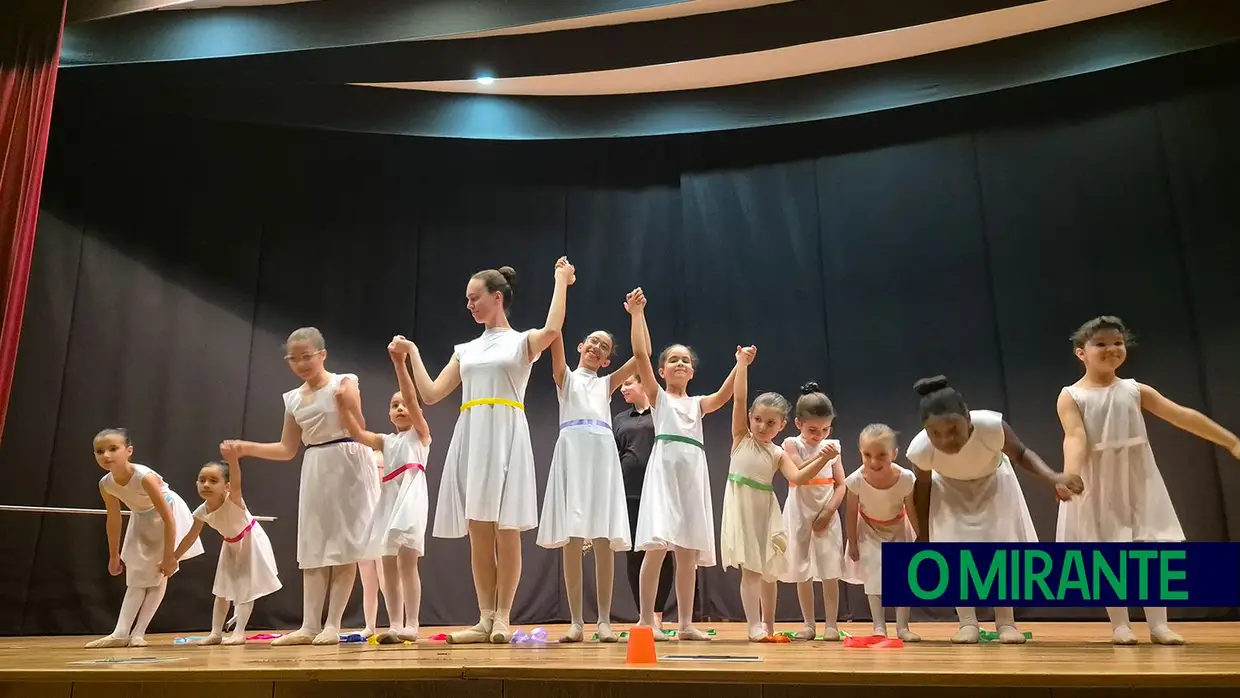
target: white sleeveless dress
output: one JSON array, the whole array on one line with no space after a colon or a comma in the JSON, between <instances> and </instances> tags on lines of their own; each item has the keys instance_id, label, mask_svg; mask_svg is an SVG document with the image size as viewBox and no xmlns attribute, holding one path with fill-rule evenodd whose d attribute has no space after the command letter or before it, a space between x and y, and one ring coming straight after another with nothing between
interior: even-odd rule
<instances>
[{"instance_id":1,"label":"white sleeveless dress","mask_svg":"<svg viewBox=\"0 0 1240 698\"><path fill-rule=\"evenodd\" d=\"M841 579L844 555L842 526L839 512L833 517L825 530L815 533L812 528L814 520L835 494L834 467L842 461L838 455L828 463L813 480L803 485L791 485L783 510L783 520L788 533L788 540L784 571L779 581L786 583L797 583ZM806 446L800 436L786 438L784 444L791 442L803 463L812 460L830 443L839 449L839 441L824 439L812 448Z\"/></svg>"},{"instance_id":2,"label":"white sleeveless dress","mask_svg":"<svg viewBox=\"0 0 1240 698\"><path fill-rule=\"evenodd\" d=\"M1008 458L1002 451L1005 444L1002 414L992 411L974 410L969 413L975 430L966 444L956 455L936 451L923 429L911 442L907 457L918 469L934 473L929 518L929 540L936 542L1037 542L1037 537L1019 481Z\"/></svg>"},{"instance_id":3,"label":"white sleeveless dress","mask_svg":"<svg viewBox=\"0 0 1240 698\"><path fill-rule=\"evenodd\" d=\"M522 531L536 528L538 520L534 459L527 419L523 403L532 365L539 357L529 358L527 346L528 331L520 332L507 328L489 328L478 338L455 347L455 355L459 363L462 383L462 407L445 460L438 496L433 535L440 538L460 538L468 535L468 521L495 522L500 529ZM499 399L507 403L483 402Z\"/></svg>"},{"instance_id":4,"label":"white sleeveless dress","mask_svg":"<svg viewBox=\"0 0 1240 698\"><path fill-rule=\"evenodd\" d=\"M298 508L297 559L301 570L348 564L370 559L367 554L368 533L379 491L379 480L372 451L363 445L352 441L341 423L334 394L344 379L358 380L354 374L330 374L326 385L310 394L302 394L302 387L283 394L286 413L291 414L301 428L305 448L301 471Z\"/></svg>"},{"instance_id":5,"label":"white sleeveless dress","mask_svg":"<svg viewBox=\"0 0 1240 698\"><path fill-rule=\"evenodd\" d=\"M194 518L201 520L223 536L213 589L214 596L230 600L236 604L245 604L280 590L282 585L278 578L277 566L269 538L259 522L245 509L226 496L223 504L214 511L209 511L205 503L199 506L193 513Z\"/></svg>"},{"instance_id":6,"label":"white sleeveless dress","mask_svg":"<svg viewBox=\"0 0 1240 698\"><path fill-rule=\"evenodd\" d=\"M552 459L537 538L538 545L548 548L563 547L570 538L592 539L607 538L612 551L628 551L632 546L622 473L610 416L610 378L582 368L565 372L559 392L560 431Z\"/></svg>"},{"instance_id":7,"label":"white sleeveless dress","mask_svg":"<svg viewBox=\"0 0 1240 698\"><path fill-rule=\"evenodd\" d=\"M674 397L660 387L652 410L656 439L644 478L635 541L637 550L663 549L674 546L698 552L698 567L712 567L716 561L712 500L703 435L701 397Z\"/></svg>"},{"instance_id":8,"label":"white sleeveless dress","mask_svg":"<svg viewBox=\"0 0 1240 698\"><path fill-rule=\"evenodd\" d=\"M764 581L772 582L777 580L784 569L784 556L788 539L779 505L771 483L782 454L779 448L771 444L761 444L747 433L732 452L724 497L720 538L722 564L724 568L737 567L761 574Z\"/></svg>"},{"instance_id":9,"label":"white sleeveless dress","mask_svg":"<svg viewBox=\"0 0 1240 698\"><path fill-rule=\"evenodd\" d=\"M1057 527L1057 541L1062 542L1182 542L1185 537L1149 443L1141 406L1140 389L1135 379L1122 379L1106 387L1065 387L1081 411L1088 443L1089 455L1080 472L1085 490L1072 500L1060 504Z\"/></svg>"},{"instance_id":10,"label":"white sleeveless dress","mask_svg":"<svg viewBox=\"0 0 1240 698\"><path fill-rule=\"evenodd\" d=\"M193 516L183 499L169 487L158 474L145 465L133 464L134 474L125 486L118 485L109 471L98 483L101 491L117 498L132 512L123 538L120 557L125 567L127 587L144 588L159 586L164 577L157 568L164 556L164 523L142 485L143 478L153 474L160 479L160 492L171 508L176 528L177 539L171 543L174 549L193 526ZM203 554L204 549L199 539L180 559L184 561Z\"/></svg>"},{"instance_id":11,"label":"white sleeveless dress","mask_svg":"<svg viewBox=\"0 0 1240 698\"><path fill-rule=\"evenodd\" d=\"M368 538L368 557L373 559L397 555L401 548L411 549L421 557L425 550L425 536L429 512L429 498L425 470L429 455L429 442L424 444L413 428L400 433L382 435L384 471L381 477L380 492Z\"/></svg>"},{"instance_id":12,"label":"white sleeveless dress","mask_svg":"<svg viewBox=\"0 0 1240 698\"><path fill-rule=\"evenodd\" d=\"M899 473L899 477L891 487L884 489L875 488L864 478L864 466L847 476L845 484L849 492L857 496L860 513L857 529L858 548L861 560L855 562L848 558L845 575L848 582L863 585L866 595L882 595L882 542L909 542L917 540L905 507L905 499L914 491L915 477L914 472L895 464L891 464ZM853 512L846 512L848 516L857 515Z\"/></svg>"}]
</instances>

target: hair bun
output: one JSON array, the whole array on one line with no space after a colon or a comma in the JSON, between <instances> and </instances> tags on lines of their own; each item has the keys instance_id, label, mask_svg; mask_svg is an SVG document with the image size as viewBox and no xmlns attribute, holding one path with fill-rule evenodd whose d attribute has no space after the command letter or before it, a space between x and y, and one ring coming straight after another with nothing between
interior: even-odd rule
<instances>
[{"instance_id":1,"label":"hair bun","mask_svg":"<svg viewBox=\"0 0 1240 698\"><path fill-rule=\"evenodd\" d=\"M945 376L939 375L928 378L923 378L915 382L913 389L920 395L925 396L951 386Z\"/></svg>"},{"instance_id":2,"label":"hair bun","mask_svg":"<svg viewBox=\"0 0 1240 698\"><path fill-rule=\"evenodd\" d=\"M517 279L517 273L511 266L501 266L498 270L497 268L498 273L503 276L507 283L511 286L515 286Z\"/></svg>"},{"instance_id":3,"label":"hair bun","mask_svg":"<svg viewBox=\"0 0 1240 698\"><path fill-rule=\"evenodd\" d=\"M809 381L800 386L800 394L804 395L808 395L822 392L819 384L813 381Z\"/></svg>"}]
</instances>

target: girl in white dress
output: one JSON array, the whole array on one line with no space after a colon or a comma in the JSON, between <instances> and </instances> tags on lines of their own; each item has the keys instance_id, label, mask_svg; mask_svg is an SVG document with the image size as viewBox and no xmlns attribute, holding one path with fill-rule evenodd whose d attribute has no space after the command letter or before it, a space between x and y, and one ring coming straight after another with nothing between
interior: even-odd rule
<instances>
[{"instance_id":1,"label":"girl in white dress","mask_svg":"<svg viewBox=\"0 0 1240 698\"><path fill-rule=\"evenodd\" d=\"M585 541L590 541L595 564L598 615L597 632L600 642L618 642L618 636L610 629L610 612L614 579L614 553L631 549L627 506L619 456L611 429L610 408L611 396L636 369L636 361L632 358L608 376L599 376L599 370L608 366L616 347L612 334L602 330L590 333L578 346L579 364L575 371L568 370L563 342L557 335L550 348L560 407L560 431L552 460L536 542L544 548L561 548L572 625L560 642L581 642L584 636L582 560Z\"/></svg>"},{"instance_id":2,"label":"girl in white dress","mask_svg":"<svg viewBox=\"0 0 1240 698\"><path fill-rule=\"evenodd\" d=\"M368 560L366 544L380 485L370 449L350 439L337 408L336 393L342 388L357 392L359 382L354 374L332 374L323 367L327 354L324 338L317 328L307 327L292 332L285 345L287 363L304 385L283 394L284 420L280 442L224 441L220 453L226 457L234 449L238 458L249 457L272 461L289 461L297 456L301 443L306 445L300 475L297 545L297 561L303 572L303 620L299 630L274 640L272 645L338 645L340 626L357 574L357 562ZM359 399L349 402L357 411L354 417L364 425ZM327 624L322 624L324 596L328 601Z\"/></svg>"},{"instance_id":3,"label":"girl in white dress","mask_svg":"<svg viewBox=\"0 0 1240 698\"><path fill-rule=\"evenodd\" d=\"M723 568L736 567L741 570L740 594L748 625L748 637L751 642L774 642L775 583L784 568L784 555L787 545L787 532L771 482L777 471L792 483L805 484L814 478L825 465L838 455L838 451L828 446L812 459L800 465L794 464L790 456L772 442L785 425L790 405L784 397L774 392L759 395L747 412L748 368L756 356L756 347L737 347L732 416L732 448L728 480L725 488L720 539Z\"/></svg>"},{"instance_id":4,"label":"girl in white dress","mask_svg":"<svg viewBox=\"0 0 1240 698\"><path fill-rule=\"evenodd\" d=\"M920 395L920 415L924 428L911 442L907 457L916 466L918 529L920 537L935 542L977 542L1010 543L1037 542L1037 537L1012 461L1017 463L1054 489L1056 496L1065 501L1082 490L1080 476L1054 473L1036 453L1025 447L1000 413L982 410L970 411L961 394L952 388L943 376L918 380L913 389ZM1012 607L995 607L995 621L1000 643L1023 644L1026 639L1016 626ZM960 628L951 641L958 644L976 644L981 636L974 607L957 607Z\"/></svg>"},{"instance_id":5,"label":"girl in white dress","mask_svg":"<svg viewBox=\"0 0 1240 698\"><path fill-rule=\"evenodd\" d=\"M847 527L849 564L848 581L863 585L871 611L874 635L887 637L886 610L882 603L882 543L887 542L910 542L916 540L913 522L916 518L914 499L915 476L913 472L894 463L897 454L896 435L890 427L882 424L871 424L860 433L859 444L863 466L847 477ZM905 642L919 642L921 638L909 629L910 608L899 606L896 610L897 637Z\"/></svg>"},{"instance_id":6,"label":"girl in white dress","mask_svg":"<svg viewBox=\"0 0 1240 698\"><path fill-rule=\"evenodd\" d=\"M147 647L144 634L165 593L167 580L177 569L176 542L193 524L193 517L183 499L169 488L161 476L146 466L129 462L134 449L124 428L102 430L93 441L96 462L108 473L99 481L99 489L107 511L106 527L109 552L108 571L113 577L125 573L127 588L115 629L111 634L86 644L86 648ZM122 542L121 537L121 504L132 512ZM203 554L202 543L197 543L184 552L184 560Z\"/></svg>"},{"instance_id":7,"label":"girl in white dress","mask_svg":"<svg viewBox=\"0 0 1240 698\"><path fill-rule=\"evenodd\" d=\"M797 584L797 594L805 626L795 634L797 639L812 640L817 636L814 601L814 581L821 582L826 619L823 640L839 641L838 617L839 583L842 576L844 555L842 527L838 513L845 499L845 477L840 454L828 462L829 474L821 474L805 483L792 486L784 505L783 516L788 535L785 569L779 581ZM782 448L798 468L827 449L840 453L840 441L828 439L835 414L833 404L814 381L803 384L795 409L795 424L800 434L783 440Z\"/></svg>"},{"instance_id":8,"label":"girl in white dress","mask_svg":"<svg viewBox=\"0 0 1240 698\"><path fill-rule=\"evenodd\" d=\"M234 449L224 463L210 462L201 468L197 480L197 489L204 502L193 512L194 525L181 540L175 554L179 556L195 545L201 545L199 540L205 524L209 525L223 536L213 588L214 600L211 634L196 643L202 645L240 645L246 643L246 628L255 601L282 588L273 551L269 539L261 525L251 514L243 498L241 469ZM235 624L229 638L223 638L223 629L231 602L235 609Z\"/></svg>"},{"instance_id":9,"label":"girl in white dress","mask_svg":"<svg viewBox=\"0 0 1240 698\"><path fill-rule=\"evenodd\" d=\"M632 340L642 386L652 406L656 439L644 479L635 547L645 552L640 575L640 626L651 627L656 641L668 640L656 622L654 605L660 570L669 548L674 553L676 594L679 622L678 640L709 641L710 636L692 625L697 568L716 564L713 512L702 425L703 417L725 405L733 394L735 367L715 393L707 396L688 396L687 389L697 363L695 354L685 345L675 344L665 349L659 357L659 373L667 388L659 387L651 362L651 344L644 313L646 300L640 288L632 294L629 306L635 317Z\"/></svg>"},{"instance_id":10,"label":"girl in white dress","mask_svg":"<svg viewBox=\"0 0 1240 698\"><path fill-rule=\"evenodd\" d=\"M454 355L433 381L416 346L411 352L417 389L428 405L437 403L461 385L463 398L459 417L447 452L438 496L433 535L442 538L470 537L472 571L481 620L470 628L450 634L448 641L457 644L488 642L505 645L511 641L510 615L521 572L521 532L535 528L538 522L534 460L523 400L533 364L562 330L567 287L575 280L573 267L564 257L556 262L554 290L545 325L539 329L515 332L508 320L516 272L509 267L477 272L466 287L467 307L476 322L486 327L481 337L455 347Z\"/></svg>"},{"instance_id":11,"label":"girl in white dress","mask_svg":"<svg viewBox=\"0 0 1240 698\"><path fill-rule=\"evenodd\" d=\"M1129 333L1120 318L1104 315L1085 324L1072 336L1075 353L1085 367L1084 377L1061 391L1056 406L1064 432L1065 472L1078 474L1084 482L1084 492L1074 500L1060 503L1056 540L1067 543L1086 542L1126 543L1131 542L1181 542L1186 539L1151 450L1142 413L1143 409L1181 429L1228 449L1232 456L1240 459L1240 439L1198 411L1176 404L1147 385L1115 375L1126 358ZM1152 642L1159 644L1184 644L1183 638L1169 628L1166 608L1145 608ZM1115 645L1137 644L1126 608L1107 608Z\"/></svg>"},{"instance_id":12,"label":"girl in white dress","mask_svg":"<svg viewBox=\"0 0 1240 698\"><path fill-rule=\"evenodd\" d=\"M400 389L390 398L389 418L397 434L378 434L367 430L353 417L361 410L348 402L358 398L355 392L343 389L337 395L345 427L356 441L382 453L381 492L368 534L367 555L382 560L382 573L379 577L390 623L389 629L377 636L381 644L416 641L419 629L421 583L418 563L425 550L425 534L429 508L429 502L425 471L431 440L429 426L418 402L416 389L407 364L412 343L402 337L395 337L388 347Z\"/></svg>"}]
</instances>

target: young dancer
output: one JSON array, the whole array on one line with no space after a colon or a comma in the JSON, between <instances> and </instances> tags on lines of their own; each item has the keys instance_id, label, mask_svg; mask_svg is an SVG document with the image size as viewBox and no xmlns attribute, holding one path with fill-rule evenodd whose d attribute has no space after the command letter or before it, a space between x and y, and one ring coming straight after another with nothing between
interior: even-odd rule
<instances>
[{"instance_id":1,"label":"young dancer","mask_svg":"<svg viewBox=\"0 0 1240 698\"><path fill-rule=\"evenodd\" d=\"M86 644L86 648L147 647L144 634L166 591L167 578L177 570L176 541L193 526L193 517L183 499L168 486L161 476L146 466L129 462L134 451L127 432L123 427L102 430L93 440L95 460L108 473L99 481L99 489L107 511L106 527L109 553L108 571L113 577L125 573L127 588L115 628L111 634ZM184 560L203 554L202 543L197 542L182 553ZM121 541L121 504L132 512Z\"/></svg>"},{"instance_id":2,"label":"young dancer","mask_svg":"<svg viewBox=\"0 0 1240 698\"><path fill-rule=\"evenodd\" d=\"M871 609L874 635L887 637L886 610L882 603L881 546L884 542L915 541L916 536L912 522L916 517L917 508L914 503L915 476L913 472L894 463L897 454L896 435L890 427L882 424L871 424L861 432L859 443L863 466L847 477L847 528L850 577L863 585ZM905 642L919 642L921 638L909 629L910 608L899 606L896 610L897 637Z\"/></svg>"},{"instance_id":3,"label":"young dancer","mask_svg":"<svg viewBox=\"0 0 1240 698\"><path fill-rule=\"evenodd\" d=\"M421 586L418 562L425 549L425 533L429 507L425 470L431 442L429 426L419 405L415 386L408 367L408 358L412 343L402 338L394 338L388 347L400 389L390 399L389 418L397 434L378 434L366 430L354 417L360 410L360 405L349 404L358 397L353 391L341 389L337 394L345 427L356 441L381 452L384 465L380 495L368 536L368 554L381 559L383 574L379 577L388 613L390 628L377 636L382 644L417 640L419 624Z\"/></svg>"},{"instance_id":4,"label":"young dancer","mask_svg":"<svg viewBox=\"0 0 1240 698\"><path fill-rule=\"evenodd\" d=\"M735 367L715 394L691 397L686 392L696 367L696 356L687 346L677 344L667 347L659 358L659 375L664 379L666 388L659 387L651 362L651 344L644 313L646 299L640 289L636 289L628 305L635 318L632 341L642 387L653 406L656 440L644 480L635 547L645 552L640 577L640 625L652 628L656 642L669 639L656 624L654 603L660 568L669 549L673 551L680 640L708 641L711 637L692 624L697 568L715 565L715 539L709 477L703 438L702 417L722 407L732 396L736 371Z\"/></svg>"},{"instance_id":5,"label":"young dancer","mask_svg":"<svg viewBox=\"0 0 1240 698\"><path fill-rule=\"evenodd\" d=\"M655 441L655 431L651 405L641 383L640 375L635 373L624 381L620 389L621 394L628 407L615 415L612 422L624 483L631 540L636 538L636 528L639 517L642 486ZM662 616L671 592L674 574L672 556L665 556L659 572L655 601L655 627L662 629ZM626 572L635 607L640 609L640 572L645 552L631 549L626 555Z\"/></svg>"},{"instance_id":6,"label":"young dancer","mask_svg":"<svg viewBox=\"0 0 1240 698\"><path fill-rule=\"evenodd\" d=\"M1232 456L1240 459L1240 439L1198 411L1174 403L1149 386L1130 379L1121 379L1115 374L1125 361L1131 334L1118 317L1102 316L1085 323L1072 335L1073 350L1085 369L1082 379L1060 391L1056 406L1064 432L1065 472L1079 474L1085 485L1080 497L1060 504L1056 539L1061 542L1182 542L1185 537L1148 441L1142 409L1183 430L1228 449ZM1169 628L1166 608L1145 608L1152 643L1183 645L1184 639ZM1107 608L1113 631L1112 642L1119 645L1137 644L1126 608Z\"/></svg>"},{"instance_id":7,"label":"young dancer","mask_svg":"<svg viewBox=\"0 0 1240 698\"><path fill-rule=\"evenodd\" d=\"M246 628L255 601L282 588L272 547L262 525L253 518L243 498L241 469L234 449L230 449L225 462L209 462L200 469L197 481L197 490L204 502L193 512L194 526L181 540L174 554L179 557L199 542L204 525L209 525L223 537L213 588L214 600L211 634L196 643L202 645L240 645L246 643ZM235 609L235 625L228 638L223 638L223 630L231 602Z\"/></svg>"},{"instance_id":8,"label":"young dancer","mask_svg":"<svg viewBox=\"0 0 1240 698\"><path fill-rule=\"evenodd\" d=\"M839 455L838 450L829 445L807 462L797 465L787 453L773 444L773 439L785 426L790 405L784 397L774 392L759 395L747 412L748 368L756 356L756 347L737 347L732 416L732 443L730 467L724 498L720 539L723 568L736 567L742 571L740 592L748 626L748 637L751 642L773 642L775 582L784 568L787 532L771 482L777 470L793 484L802 485L811 481L827 463Z\"/></svg>"},{"instance_id":9,"label":"young dancer","mask_svg":"<svg viewBox=\"0 0 1240 698\"><path fill-rule=\"evenodd\" d=\"M568 370L562 338L558 334L551 344L551 354L560 407L560 432L552 460L538 533L538 545L548 548L561 548L572 625L560 642L580 642L583 638L582 552L584 543L590 540L595 562L598 615L597 631L600 642L618 642L618 637L609 627L614 575L614 552L631 549L627 508L618 452L614 446L609 413L611 395L637 368L633 358L608 376L599 376L599 370L608 366L615 351L614 336L602 330L590 333L578 346L579 364L575 371Z\"/></svg>"},{"instance_id":10,"label":"young dancer","mask_svg":"<svg viewBox=\"0 0 1240 698\"><path fill-rule=\"evenodd\" d=\"M812 640L816 637L814 581L821 582L826 617L824 641L839 641L838 619L839 583L842 575L844 553L842 528L838 514L845 497L845 477L840 455L828 463L829 472L791 489L784 505L783 516L788 535L785 569L779 581L797 584L797 594L805 626L795 634L797 639ZM797 468L829 448L840 451L839 441L828 439L835 416L834 406L815 382L809 382L801 387L801 395L795 406L795 424L800 434L783 440L783 448Z\"/></svg>"},{"instance_id":11,"label":"young dancer","mask_svg":"<svg viewBox=\"0 0 1240 698\"><path fill-rule=\"evenodd\" d=\"M1006 543L1037 542L1037 538L1012 461L1017 463L1052 487L1060 500L1068 500L1083 487L1079 476L1053 472L1035 452L1025 447L1000 413L983 410L970 411L962 395L950 386L946 378L940 376L918 380L914 387L920 397L920 417L924 427L909 446L908 458L916 467L916 504L919 538L939 542L983 542ZM1001 643L1023 644L1026 639L1016 626L1012 607L995 607L995 621ZM960 628L951 641L958 644L975 644L981 639L975 608L957 607Z\"/></svg>"},{"instance_id":12,"label":"young dancer","mask_svg":"<svg viewBox=\"0 0 1240 698\"><path fill-rule=\"evenodd\" d=\"M479 604L480 620L475 626L449 635L449 642L459 644L487 642L506 644L511 640L510 615L521 572L521 532L535 527L538 520L534 460L523 400L532 366L562 330L567 287L575 281L573 266L564 257L556 262L554 290L545 325L537 330L515 331L507 316L512 302L515 271L509 267L477 272L466 287L467 307L475 321L486 328L480 337L455 347L451 360L433 381L416 346L411 351L417 389L428 405L435 404L462 385L463 404L446 456L438 498L433 535L443 538L470 537L472 574Z\"/></svg>"},{"instance_id":13,"label":"young dancer","mask_svg":"<svg viewBox=\"0 0 1240 698\"><path fill-rule=\"evenodd\" d=\"M342 387L354 392L359 389L356 375L328 373L324 365L328 351L321 331L309 326L292 332L285 345L285 360L303 385L283 394L285 412L280 442L224 441L220 451L226 458L231 449L238 458L249 457L272 461L290 461L298 455L300 442L306 444L300 475L297 544L297 560L303 572L303 621L299 630L272 641L272 645L338 645L342 617L356 578L358 561L367 560L366 545L379 487L371 450L353 441L342 423L335 396ZM351 401L358 423L364 423L357 400ZM322 623L324 596L328 601L327 624Z\"/></svg>"}]
</instances>

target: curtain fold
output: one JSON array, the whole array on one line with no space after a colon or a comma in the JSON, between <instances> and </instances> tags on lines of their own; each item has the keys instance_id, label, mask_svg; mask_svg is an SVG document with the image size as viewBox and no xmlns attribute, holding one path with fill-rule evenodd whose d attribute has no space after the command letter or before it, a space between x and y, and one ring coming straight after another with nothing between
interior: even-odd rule
<instances>
[{"instance_id":1,"label":"curtain fold","mask_svg":"<svg viewBox=\"0 0 1240 698\"><path fill-rule=\"evenodd\" d=\"M0 264L4 274L0 301L0 436L3 432L15 367L31 264L63 28L66 0L0 3Z\"/></svg>"}]
</instances>

